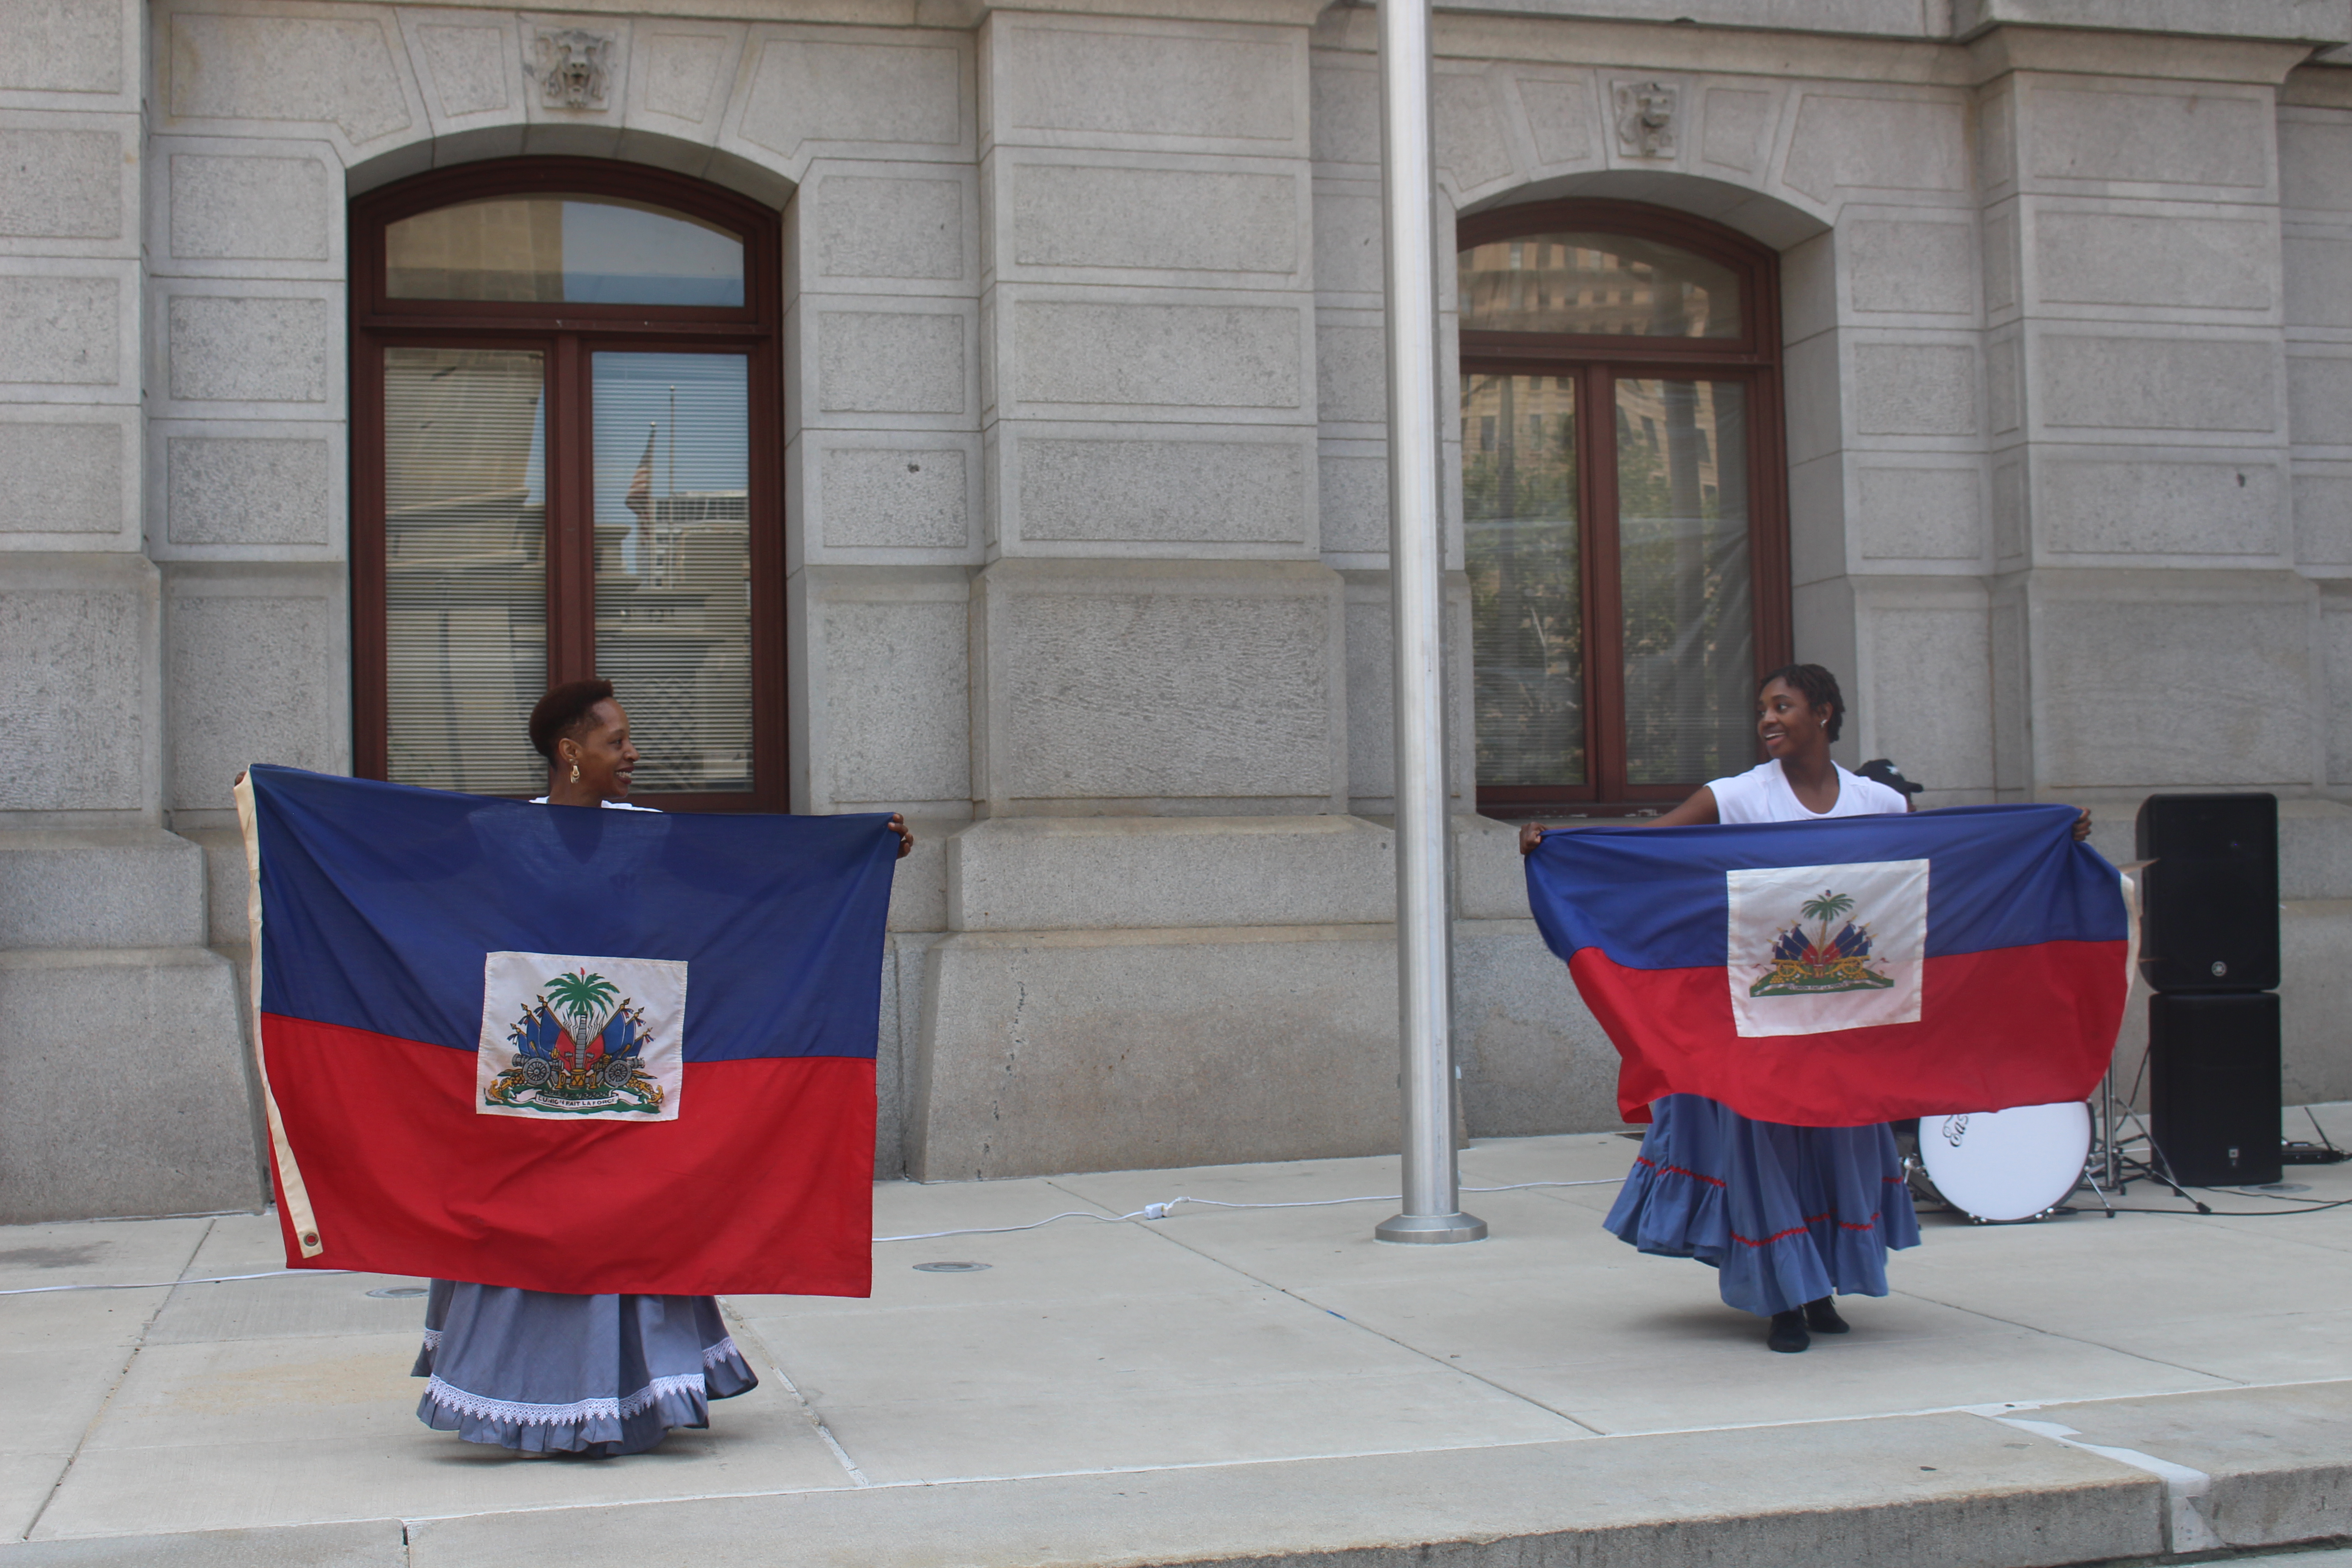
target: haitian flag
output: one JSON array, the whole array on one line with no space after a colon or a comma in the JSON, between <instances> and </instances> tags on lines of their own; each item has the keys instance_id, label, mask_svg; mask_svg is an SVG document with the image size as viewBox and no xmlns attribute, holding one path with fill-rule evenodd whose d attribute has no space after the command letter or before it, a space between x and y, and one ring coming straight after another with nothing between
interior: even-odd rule
<instances>
[{"instance_id":1,"label":"haitian flag","mask_svg":"<svg viewBox=\"0 0 2352 1568\"><path fill-rule=\"evenodd\" d=\"M2074 808L2060 805L1995 805L1778 824L1549 832L1526 864L1530 905L1549 947L1567 962L1581 996L1622 1054L1619 1104L1628 1121L1647 1121L1651 1101L1677 1091L1704 1095L1755 1120L1819 1127L2084 1100L2105 1072L2128 994L2130 923L2120 873L2093 848L2072 841Z\"/></svg>"},{"instance_id":2,"label":"haitian flag","mask_svg":"<svg viewBox=\"0 0 2352 1568\"><path fill-rule=\"evenodd\" d=\"M289 1265L433 1277L568 1292L868 1294L877 1034L885 921L898 842L882 816L724 816L541 805L257 765L236 790L251 868L262 1085Z\"/></svg>"}]
</instances>

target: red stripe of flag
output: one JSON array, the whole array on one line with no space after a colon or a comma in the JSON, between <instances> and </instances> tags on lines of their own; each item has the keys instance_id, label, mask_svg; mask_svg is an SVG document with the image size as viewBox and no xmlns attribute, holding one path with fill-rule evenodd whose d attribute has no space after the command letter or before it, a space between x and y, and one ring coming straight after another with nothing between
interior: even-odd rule
<instances>
[{"instance_id":1,"label":"red stripe of flag","mask_svg":"<svg viewBox=\"0 0 2352 1568\"><path fill-rule=\"evenodd\" d=\"M871 1265L871 1152L875 1119L875 1062L856 1058L771 1058L686 1065L677 1119L637 1125L476 1115L476 1053L267 1014L261 1024L269 1079L307 1184L324 1249L302 1267L442 1277L574 1293L869 1295ZM289 1259L301 1258L289 1229Z\"/></svg>"},{"instance_id":2,"label":"red stripe of flag","mask_svg":"<svg viewBox=\"0 0 2352 1568\"><path fill-rule=\"evenodd\" d=\"M1792 1036L1738 1037L1733 1025L1727 972L1721 966L1649 971L1619 966L1596 947L1576 952L1570 967L1584 1001L1622 1054L1619 1104L1628 1121L1647 1121L1651 1101L1676 1091L1704 1094L1754 1120L1804 1125L1856 1126L1898 1119L2083 1100L2094 1090L2107 1066L2126 1003L2123 942L2063 942L1926 959L1920 1022Z\"/></svg>"}]
</instances>

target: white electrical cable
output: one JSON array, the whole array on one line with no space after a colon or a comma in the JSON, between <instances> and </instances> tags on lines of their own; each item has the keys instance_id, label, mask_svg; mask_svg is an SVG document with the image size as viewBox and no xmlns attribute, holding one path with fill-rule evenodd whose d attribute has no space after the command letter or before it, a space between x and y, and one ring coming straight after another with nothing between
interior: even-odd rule
<instances>
[{"instance_id":1,"label":"white electrical cable","mask_svg":"<svg viewBox=\"0 0 2352 1568\"><path fill-rule=\"evenodd\" d=\"M183 1285L213 1284L293 1275L348 1274L355 1271L343 1269L277 1269L247 1274L156 1282L95 1284L75 1284L0 1289L0 1296L100 1289L170 1289Z\"/></svg>"},{"instance_id":2,"label":"white electrical cable","mask_svg":"<svg viewBox=\"0 0 2352 1568\"><path fill-rule=\"evenodd\" d=\"M897 1236L872 1237L875 1244L948 1237L967 1235L1003 1234L1030 1230L1067 1218L1078 1218L1108 1223L1149 1217L1140 1211L1128 1215L1111 1216L1087 1211L1066 1211L1031 1224L1001 1227L975 1227Z\"/></svg>"},{"instance_id":3,"label":"white electrical cable","mask_svg":"<svg viewBox=\"0 0 2352 1568\"><path fill-rule=\"evenodd\" d=\"M1013 1234L1039 1228L1064 1219L1079 1218L1108 1224L1167 1219L1177 1204L1191 1204L1226 1209L1285 1209L1400 1201L1398 1194L1383 1194L1334 1199L1262 1203L1243 1203L1181 1195L1125 1215L1108 1215L1089 1211L1066 1211L1029 1224L994 1227L972 1227L870 1238L876 1244L978 1235ZM350 1274L358 1271L343 1269L277 1269L247 1274L167 1281L103 1284L73 1284L0 1289L0 1296L103 1289L170 1289L184 1285L215 1284L295 1275ZM1564 1182L1532 1182L1489 1187L1465 1187L1463 1192L1485 1194L1549 1187L1573 1187L1622 1183L1622 1177Z\"/></svg>"}]
</instances>

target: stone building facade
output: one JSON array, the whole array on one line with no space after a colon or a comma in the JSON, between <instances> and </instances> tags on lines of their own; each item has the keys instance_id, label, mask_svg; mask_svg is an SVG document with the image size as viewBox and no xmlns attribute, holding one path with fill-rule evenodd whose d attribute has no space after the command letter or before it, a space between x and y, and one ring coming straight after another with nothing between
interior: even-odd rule
<instances>
[{"instance_id":1,"label":"stone building facade","mask_svg":"<svg viewBox=\"0 0 2352 1568\"><path fill-rule=\"evenodd\" d=\"M882 1171L934 1179L1381 1151L1396 1138L1388 617L1373 13L1318 0L623 0L581 14L313 0L0 0L0 710L14 753L0 787L0 1220L236 1207L261 1194L244 1041L245 877L227 788L247 762L399 771L384 731L385 404L373 344L403 340L355 215L445 171L594 159L769 215L774 398L750 405L748 502L752 557L751 614L775 641L761 798L810 813L904 809L924 837L899 874L882 1015ZM2283 797L2291 1099L2352 1096L2352 17L2322 0L1494 0L1436 18L1441 198L1487 236L1544 203L1538 235L1713 234L1750 266L1744 376L1756 606L1731 683L1775 650L1838 669L1855 709L1840 759L1895 757L1937 804L2056 798L2094 805L2112 853L2151 790L2258 787ZM1613 1056L1534 934L1485 755L1477 529L1495 421L1465 405L1450 531L1461 1115L1476 1135L1613 1127ZM1619 454L1690 384L1633 356L1607 374L1668 389L1617 406ZM1660 484L1727 485L1717 442Z\"/></svg>"}]
</instances>

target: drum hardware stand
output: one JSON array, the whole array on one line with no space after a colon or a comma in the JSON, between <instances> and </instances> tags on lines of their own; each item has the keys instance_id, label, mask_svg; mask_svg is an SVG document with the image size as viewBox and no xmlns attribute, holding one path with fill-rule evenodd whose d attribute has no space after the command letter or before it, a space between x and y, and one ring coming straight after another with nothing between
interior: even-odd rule
<instances>
[{"instance_id":1,"label":"drum hardware stand","mask_svg":"<svg viewBox=\"0 0 2352 1568\"><path fill-rule=\"evenodd\" d=\"M2086 1163L2084 1180L2099 1198L2107 1217L2113 1218L2117 1212L2109 1201L2109 1193L2123 1196L2134 1178L2157 1183L2201 1212L2210 1212L2208 1206L2191 1195L2173 1178L2167 1162L2142 1119L2116 1092L2112 1066L2102 1080L2096 1142ZM2128 1121L2147 1142L2149 1160L2126 1155L2118 1124ZM2148 1051L2144 1047L2139 1071L2144 1073ZM2091 1173L2095 1170L2104 1172L2105 1186ZM2140 1072L2136 1072L2134 1089L2137 1087Z\"/></svg>"},{"instance_id":2,"label":"drum hardware stand","mask_svg":"<svg viewBox=\"0 0 2352 1568\"><path fill-rule=\"evenodd\" d=\"M2134 1177L2160 1184L2201 1212L2210 1212L2206 1205L2192 1197L2173 1179L2168 1163L2139 1113L2127 1106L2147 1073L2153 1040L2143 1045L2129 1097L2117 1097L2112 1060L2102 1080L2096 1142L2085 1167L2084 1181L2099 1197L2107 1218L2113 1219L2117 1212L2108 1200L2109 1192L2123 1196ZM2130 948L2135 956L2140 952L2139 910L2142 894L2138 878L2154 860L2138 859L2120 867L2126 898L2133 911ZM2125 1155L2117 1125L2128 1119L2147 1142L2151 1160L2140 1160ZM2102 1167L2107 1182L2104 1190L2090 1172Z\"/></svg>"},{"instance_id":3,"label":"drum hardware stand","mask_svg":"<svg viewBox=\"0 0 2352 1568\"><path fill-rule=\"evenodd\" d=\"M1899 1163L1904 1184L1912 1195L1915 1205L1929 1202L1937 1204L1942 1212L1958 1212L1956 1206L1935 1191L1926 1178L1924 1161L1915 1147L1911 1150L1901 1153Z\"/></svg>"},{"instance_id":4,"label":"drum hardware stand","mask_svg":"<svg viewBox=\"0 0 2352 1568\"><path fill-rule=\"evenodd\" d=\"M1936 1189L1927 1174L1920 1142L1925 1119L1912 1118L1893 1122L1899 1159L1898 1165L1904 1184L1912 1195L1915 1204L1934 1203L1940 1212L1961 1212Z\"/></svg>"}]
</instances>

